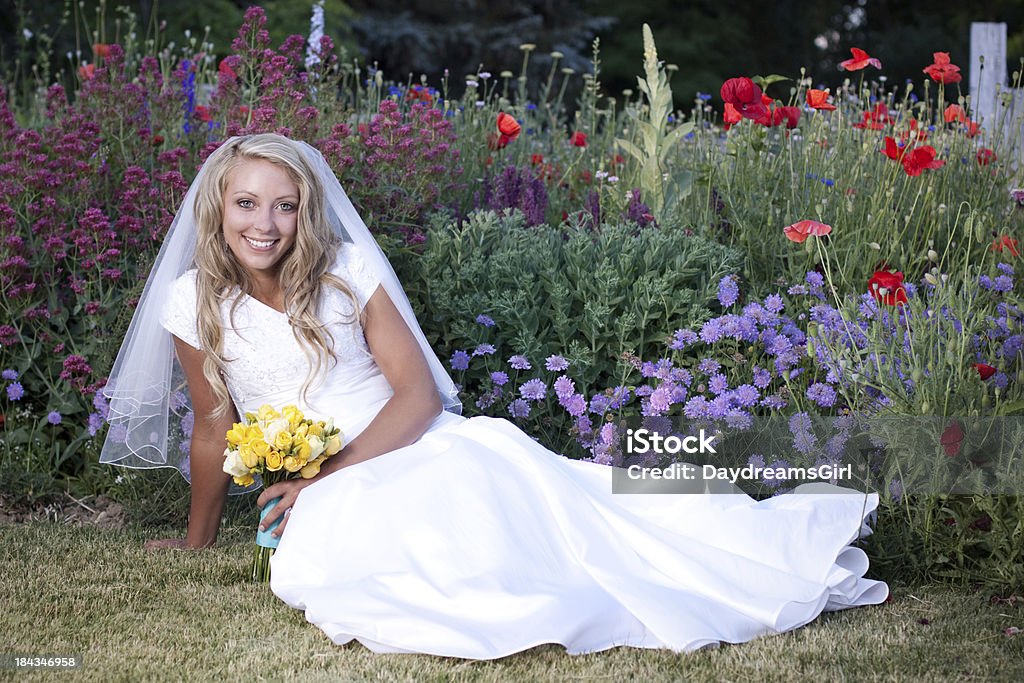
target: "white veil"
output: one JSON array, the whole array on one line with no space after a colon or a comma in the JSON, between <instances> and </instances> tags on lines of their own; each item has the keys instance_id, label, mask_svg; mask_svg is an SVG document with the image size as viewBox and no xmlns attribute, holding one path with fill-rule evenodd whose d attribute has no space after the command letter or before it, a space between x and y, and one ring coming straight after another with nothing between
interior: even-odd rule
<instances>
[{"instance_id":1,"label":"white veil","mask_svg":"<svg viewBox=\"0 0 1024 683\"><path fill-rule=\"evenodd\" d=\"M197 236L194 216L197 190L204 181L209 164L204 164L189 189L159 251L123 342L102 393L109 401L108 420L110 424L99 462L135 468L174 467L190 480L188 453L194 419L185 376L176 358L172 337L159 320L175 280L193 265ZM456 386L427 342L404 291L388 260L347 196L329 165L318 150L304 142L296 142L309 166L321 181L325 194L325 207L335 232L374 261L365 265L380 275L380 281L416 338L428 362L445 409L457 413L462 411ZM242 138L233 137L220 147L227 148Z\"/></svg>"}]
</instances>

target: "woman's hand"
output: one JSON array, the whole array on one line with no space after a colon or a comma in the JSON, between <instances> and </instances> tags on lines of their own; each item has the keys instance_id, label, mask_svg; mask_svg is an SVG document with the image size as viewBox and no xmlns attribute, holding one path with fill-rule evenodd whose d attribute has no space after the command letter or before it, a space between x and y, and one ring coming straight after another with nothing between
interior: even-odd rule
<instances>
[{"instance_id":1,"label":"woman's hand","mask_svg":"<svg viewBox=\"0 0 1024 683\"><path fill-rule=\"evenodd\" d=\"M268 503L276 498L280 497L279 501L271 508L266 516L260 523L260 530L264 531L273 524L276 520L281 519L280 523L271 535L277 538L283 533L289 518L291 509L295 502L300 491L312 483L316 479L289 479L274 484L264 490L257 499L257 504L261 509Z\"/></svg>"}]
</instances>

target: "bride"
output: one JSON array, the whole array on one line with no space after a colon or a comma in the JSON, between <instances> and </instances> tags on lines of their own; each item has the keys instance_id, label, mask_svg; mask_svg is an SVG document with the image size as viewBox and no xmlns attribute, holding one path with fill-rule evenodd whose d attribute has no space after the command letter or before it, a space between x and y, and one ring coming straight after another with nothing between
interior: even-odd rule
<instances>
[{"instance_id":1,"label":"bride","mask_svg":"<svg viewBox=\"0 0 1024 683\"><path fill-rule=\"evenodd\" d=\"M280 498L261 525L278 522L279 546L272 560L271 590L339 644L356 639L375 652L414 652L479 659L497 658L544 643L560 643L573 655L622 645L687 651L721 642L734 643L803 626L825 611L884 601L886 584L864 578L867 556L849 544L866 532L865 516L874 510L878 496L846 493L785 495L758 502L744 495L666 495L612 494L612 468L557 456L504 419L460 417L457 389L427 344L395 274L319 152L304 143L265 133L229 139L210 155L190 189L161 249L104 392L110 400L111 423L101 461L133 467L176 466L191 480L192 497L186 538L151 541L149 547L204 548L214 545L230 481L223 469L226 431L247 411L295 403L309 417L335 420L347 444L313 479L279 482L260 493L259 506Z\"/></svg>"}]
</instances>

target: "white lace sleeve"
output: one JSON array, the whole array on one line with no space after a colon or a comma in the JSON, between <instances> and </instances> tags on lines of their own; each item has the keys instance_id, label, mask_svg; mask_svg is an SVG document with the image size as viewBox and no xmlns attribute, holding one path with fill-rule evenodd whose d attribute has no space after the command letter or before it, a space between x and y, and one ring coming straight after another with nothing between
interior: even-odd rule
<instances>
[{"instance_id":1,"label":"white lace sleeve","mask_svg":"<svg viewBox=\"0 0 1024 683\"><path fill-rule=\"evenodd\" d=\"M351 243L345 243L340 250L336 266L332 272L342 278L351 287L359 302L360 306L364 306L377 288L381 281L380 275L373 270L369 263L362 255L360 248Z\"/></svg>"},{"instance_id":2,"label":"white lace sleeve","mask_svg":"<svg viewBox=\"0 0 1024 683\"><path fill-rule=\"evenodd\" d=\"M161 314L160 321L164 328L196 349L201 349L197 332L196 293L196 270L189 270L177 279L172 285L170 297L164 304Z\"/></svg>"}]
</instances>

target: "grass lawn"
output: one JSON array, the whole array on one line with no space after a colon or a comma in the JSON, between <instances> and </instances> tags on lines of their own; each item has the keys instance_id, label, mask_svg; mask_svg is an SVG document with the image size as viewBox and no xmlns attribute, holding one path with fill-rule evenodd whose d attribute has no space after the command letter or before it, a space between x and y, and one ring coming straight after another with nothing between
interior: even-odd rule
<instances>
[{"instance_id":1,"label":"grass lawn","mask_svg":"<svg viewBox=\"0 0 1024 683\"><path fill-rule=\"evenodd\" d=\"M1024 633L1008 636L1004 629L1024 626L1024 600L994 600L990 593L957 591L941 587L893 587L894 599L888 604L826 615L801 630L744 644L687 654L623 648L585 656L567 656L561 646L543 646L495 661L481 662L416 655L375 655L356 642L340 648L264 588L247 582L252 547L252 527L226 527L216 550L200 553L143 551L142 542L155 535L152 529L110 529L37 522L0 526L0 573L4 584L0 609L1 653L82 655L85 663L75 672L0 671L0 677L18 681L49 680L60 674L78 681L217 680L407 680L412 681L633 680L640 681L705 680L725 681L1024 680Z\"/></svg>"}]
</instances>

